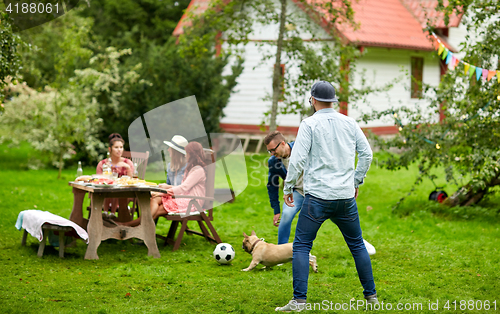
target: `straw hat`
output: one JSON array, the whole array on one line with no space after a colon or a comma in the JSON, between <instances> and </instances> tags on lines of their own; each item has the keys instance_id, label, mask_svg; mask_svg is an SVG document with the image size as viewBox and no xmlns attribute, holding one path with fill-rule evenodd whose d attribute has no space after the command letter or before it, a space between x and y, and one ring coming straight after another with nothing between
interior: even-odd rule
<instances>
[{"instance_id":1,"label":"straw hat","mask_svg":"<svg viewBox=\"0 0 500 314\"><path fill-rule=\"evenodd\" d=\"M170 143L170 141L164 141L165 144L179 152L185 155L186 153L185 148L188 144L188 142L184 137L179 135L174 135Z\"/></svg>"}]
</instances>

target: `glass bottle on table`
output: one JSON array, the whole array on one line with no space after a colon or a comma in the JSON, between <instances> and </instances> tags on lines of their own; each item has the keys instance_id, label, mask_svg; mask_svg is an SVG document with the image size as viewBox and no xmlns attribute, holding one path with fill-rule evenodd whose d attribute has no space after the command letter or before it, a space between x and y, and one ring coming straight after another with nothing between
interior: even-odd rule
<instances>
[{"instance_id":1,"label":"glass bottle on table","mask_svg":"<svg viewBox=\"0 0 500 314\"><path fill-rule=\"evenodd\" d=\"M136 179L138 178L138 166L136 162L135 161L133 165L134 167L133 178Z\"/></svg>"},{"instance_id":2,"label":"glass bottle on table","mask_svg":"<svg viewBox=\"0 0 500 314\"><path fill-rule=\"evenodd\" d=\"M110 155L110 154L108 150L106 160L103 166L103 175L110 177L112 173L112 167Z\"/></svg>"},{"instance_id":3,"label":"glass bottle on table","mask_svg":"<svg viewBox=\"0 0 500 314\"><path fill-rule=\"evenodd\" d=\"M107 171L107 165L105 161L102 166L102 175L105 175Z\"/></svg>"},{"instance_id":4,"label":"glass bottle on table","mask_svg":"<svg viewBox=\"0 0 500 314\"><path fill-rule=\"evenodd\" d=\"M102 167L102 171L103 169L102 174L104 176L106 176L108 172L108 166L107 162L104 162L103 166Z\"/></svg>"},{"instance_id":5,"label":"glass bottle on table","mask_svg":"<svg viewBox=\"0 0 500 314\"><path fill-rule=\"evenodd\" d=\"M82 176L83 175L83 171L81 163L81 161L78 161L77 176L78 177Z\"/></svg>"}]
</instances>

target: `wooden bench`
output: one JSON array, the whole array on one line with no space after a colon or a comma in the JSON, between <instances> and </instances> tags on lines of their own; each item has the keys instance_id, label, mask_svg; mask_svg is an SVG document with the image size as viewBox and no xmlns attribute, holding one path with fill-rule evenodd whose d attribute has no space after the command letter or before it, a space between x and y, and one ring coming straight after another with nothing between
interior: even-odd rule
<instances>
[{"instance_id":1,"label":"wooden bench","mask_svg":"<svg viewBox=\"0 0 500 314\"><path fill-rule=\"evenodd\" d=\"M43 232L43 238L40 243L37 255L38 257L42 257L44 252L49 231L51 230L55 231L59 231L59 257L64 259L64 252L65 246L64 242L65 238L65 232L71 231L74 229L71 227L54 225L46 223L42 226ZM28 232L24 230L22 241L22 246L25 246Z\"/></svg>"}]
</instances>

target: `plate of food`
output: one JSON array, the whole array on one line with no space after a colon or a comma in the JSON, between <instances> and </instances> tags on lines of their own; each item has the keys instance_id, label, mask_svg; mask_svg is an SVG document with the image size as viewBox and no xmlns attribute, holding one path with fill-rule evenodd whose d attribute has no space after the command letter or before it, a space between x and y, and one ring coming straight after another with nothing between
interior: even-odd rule
<instances>
[{"instance_id":1,"label":"plate of food","mask_svg":"<svg viewBox=\"0 0 500 314\"><path fill-rule=\"evenodd\" d=\"M76 183L82 184L83 183L89 183L92 179L92 177L87 175L83 175L78 177L73 181Z\"/></svg>"},{"instance_id":2,"label":"plate of food","mask_svg":"<svg viewBox=\"0 0 500 314\"><path fill-rule=\"evenodd\" d=\"M92 185L96 187L116 187L117 185L112 179L104 178L99 178L99 179L91 181Z\"/></svg>"},{"instance_id":3,"label":"plate of food","mask_svg":"<svg viewBox=\"0 0 500 314\"><path fill-rule=\"evenodd\" d=\"M121 177L114 182L122 186L134 186L141 183L143 181L141 180L124 176Z\"/></svg>"}]
</instances>

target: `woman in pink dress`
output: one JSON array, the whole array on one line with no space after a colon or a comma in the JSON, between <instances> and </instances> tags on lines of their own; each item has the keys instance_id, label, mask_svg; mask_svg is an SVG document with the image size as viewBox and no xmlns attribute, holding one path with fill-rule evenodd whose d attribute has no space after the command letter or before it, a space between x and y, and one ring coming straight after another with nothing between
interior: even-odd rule
<instances>
[{"instance_id":1,"label":"woman in pink dress","mask_svg":"<svg viewBox=\"0 0 500 314\"><path fill-rule=\"evenodd\" d=\"M125 142L120 134L116 133L112 133L109 137L109 145L108 149L110 153L110 157L111 161L105 159L99 162L96 169L97 174L103 174L103 167L105 163L110 164L112 168L112 172L118 173L118 177L125 175L132 177L134 172L134 167L132 161L126 158L121 157L123 153L123 146Z\"/></svg>"},{"instance_id":2,"label":"woman in pink dress","mask_svg":"<svg viewBox=\"0 0 500 314\"><path fill-rule=\"evenodd\" d=\"M205 153L202 146L197 142L191 142L185 147L187 164L184 177L180 186L173 186L166 184L160 184L159 187L167 190L167 193L152 193L150 205L153 218L154 219L167 213L185 213L191 199L185 198L173 198L173 196L185 195L200 196L204 197L206 194L205 187L206 175L204 167L206 166L204 161ZM129 222L122 223L116 222L118 224L130 226L136 226L140 224L141 217L137 219ZM204 200L196 200L202 207ZM196 207L192 206L191 212L197 212Z\"/></svg>"}]
</instances>

